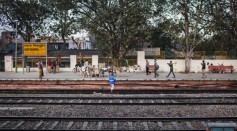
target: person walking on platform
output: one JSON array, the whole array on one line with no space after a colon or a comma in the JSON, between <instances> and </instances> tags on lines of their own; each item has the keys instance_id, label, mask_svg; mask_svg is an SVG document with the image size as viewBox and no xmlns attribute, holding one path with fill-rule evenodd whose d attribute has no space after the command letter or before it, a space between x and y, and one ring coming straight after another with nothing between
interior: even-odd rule
<instances>
[{"instance_id":1,"label":"person walking on platform","mask_svg":"<svg viewBox=\"0 0 237 131\"><path fill-rule=\"evenodd\" d=\"M205 74L206 64L204 60L203 60L201 64L202 66L202 78L206 78L208 76Z\"/></svg>"},{"instance_id":2,"label":"person walking on platform","mask_svg":"<svg viewBox=\"0 0 237 131\"><path fill-rule=\"evenodd\" d=\"M154 65L154 77L158 77L159 76L158 72L159 66L157 63L156 59L155 58Z\"/></svg>"},{"instance_id":3,"label":"person walking on platform","mask_svg":"<svg viewBox=\"0 0 237 131\"><path fill-rule=\"evenodd\" d=\"M58 58L56 60L56 73L59 73L59 70L60 62Z\"/></svg>"},{"instance_id":4,"label":"person walking on platform","mask_svg":"<svg viewBox=\"0 0 237 131\"><path fill-rule=\"evenodd\" d=\"M52 63L51 59L48 59L47 65L48 73L51 73L52 71Z\"/></svg>"},{"instance_id":5,"label":"person walking on platform","mask_svg":"<svg viewBox=\"0 0 237 131\"><path fill-rule=\"evenodd\" d=\"M146 74L149 75L152 73L149 71L149 65L150 67L149 62L150 61L146 60Z\"/></svg>"},{"instance_id":6,"label":"person walking on platform","mask_svg":"<svg viewBox=\"0 0 237 131\"><path fill-rule=\"evenodd\" d=\"M39 74L39 79L42 79L44 75L43 68L43 63L40 59L38 63L37 63L39 71L38 70Z\"/></svg>"},{"instance_id":7,"label":"person walking on platform","mask_svg":"<svg viewBox=\"0 0 237 131\"><path fill-rule=\"evenodd\" d=\"M112 71L111 73L110 71L109 82L111 90L111 94L113 92L115 83L116 83L116 79Z\"/></svg>"},{"instance_id":8,"label":"person walking on platform","mask_svg":"<svg viewBox=\"0 0 237 131\"><path fill-rule=\"evenodd\" d=\"M170 63L166 63L168 64L170 68L170 72L169 73L166 77L170 77L168 76L172 73L173 74L173 78L175 78L175 75L173 71L173 64L171 60Z\"/></svg>"}]
</instances>

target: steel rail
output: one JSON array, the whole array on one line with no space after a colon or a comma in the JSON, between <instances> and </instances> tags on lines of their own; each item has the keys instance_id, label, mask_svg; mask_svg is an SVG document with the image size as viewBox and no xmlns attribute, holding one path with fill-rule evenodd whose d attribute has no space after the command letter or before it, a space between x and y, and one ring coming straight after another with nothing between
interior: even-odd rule
<instances>
[{"instance_id":1,"label":"steel rail","mask_svg":"<svg viewBox=\"0 0 237 131\"><path fill-rule=\"evenodd\" d=\"M200 117L51 117L31 116L0 116L0 121L6 121L9 123L14 122L20 122L16 125L12 125L15 127L8 127L4 128L3 125L0 129L1 130L9 131L14 130L33 130L37 131L54 130L62 130L66 131L68 130L72 131L81 130L89 130L86 128L87 124L83 125L80 129L71 129L72 126L74 122L82 122L86 123L93 122L99 122L95 128L92 129L95 130L105 130L102 128L102 124L98 124L104 122L113 122L111 123L118 122L128 122L132 126L131 122L172 122L176 123L177 121L182 122L188 122L197 121L204 122L204 123L211 120L211 121L226 122L235 121L237 120L237 116L229 117ZM20 128L20 126L24 123L29 121L32 122L37 122L39 121L32 129L28 128ZM66 125L66 129L59 129L55 128L59 122L71 122ZM48 128L37 129L45 122L51 122L50 121L55 122ZM193 128L189 129L182 129L182 126L180 130L185 130L189 131L190 130L201 131L205 131L205 126L204 129L197 129ZM180 128L180 127L169 127L172 128L167 130L176 130ZM121 129L119 128L116 123L116 127L113 127L113 130ZM127 127L127 130L136 130L136 128L133 128ZM148 130L148 125L146 125L146 130ZM166 130L168 129L163 129L157 128L160 130ZM106 130L110 130L112 129L108 129ZM191 124L189 127L190 128ZM155 129L150 129L153 130Z\"/></svg>"},{"instance_id":2,"label":"steel rail","mask_svg":"<svg viewBox=\"0 0 237 131\"><path fill-rule=\"evenodd\" d=\"M33 116L0 116L0 120L67 120L84 121L165 121L169 120L168 121L172 120L173 121L177 121L202 120L227 120L225 121L233 120L233 121L237 120L237 116L226 116L208 117L51 117Z\"/></svg>"},{"instance_id":3,"label":"steel rail","mask_svg":"<svg viewBox=\"0 0 237 131\"><path fill-rule=\"evenodd\" d=\"M1 129L0 127L0 130L7 131L89 131L89 129ZM182 131L206 131L206 129L189 129L191 130L187 129L182 129ZM105 130L107 129L102 129L104 131L104 130L106 131L110 131L114 129L109 129ZM162 129L164 130L160 129L158 130L161 131L167 131L167 129ZM99 130L97 129L90 129L93 130ZM132 129L128 129L126 130L130 130ZM172 130L176 130L178 129L174 129ZM152 131L154 131L153 129ZM171 129L170 131L172 131Z\"/></svg>"},{"instance_id":4,"label":"steel rail","mask_svg":"<svg viewBox=\"0 0 237 131\"><path fill-rule=\"evenodd\" d=\"M191 94L202 93L229 93L227 94L233 93L237 93L237 89L204 89L206 90L200 89L184 89L175 88L171 89L148 89L128 90L130 89L125 90L117 89L119 90L114 90L114 93L125 94L164 94L172 94L177 93L181 94L182 93L186 94L187 93ZM81 94L79 93L87 94L91 94L95 92L100 93L110 93L110 91L105 89L91 90L70 90L64 89L58 90L49 90L51 89L43 90L36 89L34 90L24 90L6 89L1 89L0 92L0 94L12 93L27 94L66 94Z\"/></svg>"},{"instance_id":5,"label":"steel rail","mask_svg":"<svg viewBox=\"0 0 237 131\"><path fill-rule=\"evenodd\" d=\"M65 103L51 102L53 103L45 102L18 102L20 103L16 102L0 102L0 105L14 105L12 104L17 105L103 105L110 106L117 105L121 106L132 105L144 105L142 106L149 105L236 105L237 103L229 103L225 102L219 103L209 102L203 103L199 102L195 102L191 103L193 102L179 103L171 103L173 102L167 103L117 103L119 102L115 103L93 103L95 102L87 103L82 103L76 102L78 103L69 102Z\"/></svg>"},{"instance_id":6,"label":"steel rail","mask_svg":"<svg viewBox=\"0 0 237 131\"><path fill-rule=\"evenodd\" d=\"M118 97L47 97L49 96L43 97L11 97L8 96L4 97L0 97L0 104L3 105L19 104L44 105L237 105L237 97L156 97L127 97L129 96L122 97L124 96ZM211 100L202 102L201 100ZM161 102L159 101L154 101L157 100L162 100ZM52 100L61 100L59 101L54 101ZM163 100L165 100L170 100L167 102ZM39 101L33 101L35 100L41 100ZM212 100L216 100L213 103ZM50 101L45 101L45 100L49 100ZM228 101L228 100L232 100L233 101ZM67 101L63 101L63 100L67 100ZM105 102L102 100L106 100ZM116 100L118 101L113 101ZM136 101L131 101L134 100ZM184 101L187 100L189 101ZM198 102L196 101L199 100Z\"/></svg>"},{"instance_id":7,"label":"steel rail","mask_svg":"<svg viewBox=\"0 0 237 131\"><path fill-rule=\"evenodd\" d=\"M165 97L153 96L155 97L150 96L146 97L147 96L114 96L116 97L107 96L109 97L105 96L107 97L102 96L96 97L92 97L88 96L90 97L85 96L79 97L72 97L52 96L54 97L50 96L39 96L41 97L35 96L29 96L31 97L27 96L1 96L0 99L93 99L91 100L106 99L110 100L113 99L117 99L121 100L122 99L126 100L139 99L146 99L144 100L150 99L154 100L155 99L237 99L237 97L221 97L223 96L217 97L219 96L215 97L197 97L199 96L195 97L178 97L174 96L170 97Z\"/></svg>"}]
</instances>

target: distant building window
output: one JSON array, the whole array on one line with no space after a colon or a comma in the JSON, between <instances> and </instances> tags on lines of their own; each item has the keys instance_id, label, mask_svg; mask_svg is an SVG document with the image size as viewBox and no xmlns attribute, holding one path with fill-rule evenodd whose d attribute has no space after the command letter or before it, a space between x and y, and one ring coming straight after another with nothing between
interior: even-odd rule
<instances>
[{"instance_id":1,"label":"distant building window","mask_svg":"<svg viewBox=\"0 0 237 131\"><path fill-rule=\"evenodd\" d=\"M66 42L65 47L63 43L49 43L48 46L48 50L57 51L63 49L61 48L69 49L69 44L67 43Z\"/></svg>"},{"instance_id":2,"label":"distant building window","mask_svg":"<svg viewBox=\"0 0 237 131\"><path fill-rule=\"evenodd\" d=\"M10 50L15 50L15 44L11 43L7 45L7 49Z\"/></svg>"},{"instance_id":3,"label":"distant building window","mask_svg":"<svg viewBox=\"0 0 237 131\"><path fill-rule=\"evenodd\" d=\"M59 50L60 49L59 45L55 45L55 50Z\"/></svg>"}]
</instances>

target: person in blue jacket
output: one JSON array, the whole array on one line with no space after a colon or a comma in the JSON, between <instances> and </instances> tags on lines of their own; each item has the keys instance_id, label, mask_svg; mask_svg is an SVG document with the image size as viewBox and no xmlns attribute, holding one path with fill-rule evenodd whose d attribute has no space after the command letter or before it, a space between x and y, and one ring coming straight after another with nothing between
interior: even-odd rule
<instances>
[{"instance_id":1,"label":"person in blue jacket","mask_svg":"<svg viewBox=\"0 0 237 131\"><path fill-rule=\"evenodd\" d=\"M113 92L115 83L116 83L116 79L113 73L110 73L109 79L109 83L111 88L111 92Z\"/></svg>"}]
</instances>

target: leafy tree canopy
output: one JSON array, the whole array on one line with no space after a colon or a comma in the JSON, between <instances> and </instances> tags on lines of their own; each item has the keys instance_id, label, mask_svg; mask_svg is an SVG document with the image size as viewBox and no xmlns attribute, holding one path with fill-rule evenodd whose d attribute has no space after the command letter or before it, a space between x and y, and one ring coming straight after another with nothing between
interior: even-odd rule
<instances>
[{"instance_id":1,"label":"leafy tree canopy","mask_svg":"<svg viewBox=\"0 0 237 131\"><path fill-rule=\"evenodd\" d=\"M148 26L148 19L152 17L152 13L155 13L151 9L153 5L152 1L148 2L144 1L130 0L129 1L125 0L92 0L89 2L81 2L78 11L84 16L83 23L84 28L88 29L88 31L96 36L100 48L105 51L113 58L120 59L124 57L128 52L128 51L137 47L139 43L145 38L144 34L147 30Z\"/></svg>"},{"instance_id":2,"label":"leafy tree canopy","mask_svg":"<svg viewBox=\"0 0 237 131\"><path fill-rule=\"evenodd\" d=\"M45 19L48 15L49 14L49 10L46 8L47 2L46 4L44 0L39 1L31 0L24 1L14 0L1 0L0 3L0 20L1 25L5 25L7 23L14 28L16 27L16 23L17 25L19 34L23 37L25 41L30 41L31 35L35 33L41 28L42 28L42 24Z\"/></svg>"}]
</instances>

